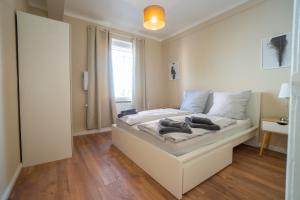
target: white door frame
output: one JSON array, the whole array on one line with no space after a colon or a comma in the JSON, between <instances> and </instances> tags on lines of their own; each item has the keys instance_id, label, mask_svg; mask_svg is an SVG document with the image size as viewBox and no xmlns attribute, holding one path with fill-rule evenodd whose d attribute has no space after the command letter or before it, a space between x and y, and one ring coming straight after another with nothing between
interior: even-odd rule
<instances>
[{"instance_id":1,"label":"white door frame","mask_svg":"<svg viewBox=\"0 0 300 200\"><path fill-rule=\"evenodd\" d=\"M300 198L300 143L300 0L294 0L293 30L292 58L291 77L291 83L290 114L289 118L290 120L289 126L288 147L287 166L286 185L286 189L285 200L299 200Z\"/></svg>"}]
</instances>

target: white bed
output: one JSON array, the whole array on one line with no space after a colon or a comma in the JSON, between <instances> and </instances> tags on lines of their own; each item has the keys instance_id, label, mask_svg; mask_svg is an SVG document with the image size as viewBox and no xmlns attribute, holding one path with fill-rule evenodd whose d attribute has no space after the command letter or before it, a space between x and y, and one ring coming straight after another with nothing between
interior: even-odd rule
<instances>
[{"instance_id":1,"label":"white bed","mask_svg":"<svg viewBox=\"0 0 300 200\"><path fill-rule=\"evenodd\" d=\"M140 131L134 126L130 127L119 120L112 132L112 143L158 182L176 197L181 200L183 194L232 163L232 148L251 139L257 140L258 136L258 130L260 118L260 93L253 93L248 104L247 111L247 116L250 120L241 120L235 125L226 128L216 135L209 134L178 143L166 142L162 142L152 136ZM253 125L251 126L250 119Z\"/></svg>"},{"instance_id":2,"label":"white bed","mask_svg":"<svg viewBox=\"0 0 300 200\"><path fill-rule=\"evenodd\" d=\"M200 136L184 141L176 143L168 141L164 141L160 140L145 132L138 129L137 125L131 126L118 119L116 122L117 126L118 127L128 132L129 133L134 135L166 151L171 154L176 156L180 156L187 153L199 148L207 145L212 144L218 141L223 140L234 135L238 135L243 131L251 127L252 125L250 119L242 120L237 120L237 123L221 130L215 133L210 133Z\"/></svg>"}]
</instances>

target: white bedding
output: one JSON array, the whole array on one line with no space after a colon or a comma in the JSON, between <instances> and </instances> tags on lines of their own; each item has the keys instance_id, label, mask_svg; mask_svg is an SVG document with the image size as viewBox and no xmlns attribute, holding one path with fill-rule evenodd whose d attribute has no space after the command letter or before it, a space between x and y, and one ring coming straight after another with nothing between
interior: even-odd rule
<instances>
[{"instance_id":1,"label":"white bedding","mask_svg":"<svg viewBox=\"0 0 300 200\"><path fill-rule=\"evenodd\" d=\"M139 129L163 141L167 140L175 143L194 138L200 136L202 136L209 133L215 132L217 131L205 130L207 129L194 128L190 128L192 129L192 133L191 134L178 132L174 132L161 135L159 133L159 120L155 120L137 125L138 129ZM198 117L208 118L214 123L220 126L221 130L227 127L236 123L236 120L228 118L212 116L208 116L204 114L192 114L188 115L172 117L167 117L170 119L177 121L183 122L185 121L185 117L197 116Z\"/></svg>"},{"instance_id":2,"label":"white bedding","mask_svg":"<svg viewBox=\"0 0 300 200\"><path fill-rule=\"evenodd\" d=\"M190 139L175 143L167 140L163 141L152 135L138 129L136 125L130 126L119 119L117 119L117 127L121 128L127 132L134 135L139 138L148 142L167 152L176 156L179 156L204 146L209 145L232 136L244 134L242 132L252 126L250 119L242 120L237 120L236 123L223 129L219 131Z\"/></svg>"},{"instance_id":3,"label":"white bedding","mask_svg":"<svg viewBox=\"0 0 300 200\"><path fill-rule=\"evenodd\" d=\"M167 108L163 109L156 109L143 111L139 112L136 114L132 115L128 115L121 118L119 119L121 120L127 124L131 126L137 124L143 123L160 119L168 117L179 116L190 114L190 112L177 109Z\"/></svg>"}]
</instances>

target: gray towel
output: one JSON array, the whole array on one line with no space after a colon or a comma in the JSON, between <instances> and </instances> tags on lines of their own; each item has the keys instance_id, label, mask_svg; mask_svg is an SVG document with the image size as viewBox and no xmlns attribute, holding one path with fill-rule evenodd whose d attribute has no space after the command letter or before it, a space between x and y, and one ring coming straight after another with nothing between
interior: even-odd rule
<instances>
[{"instance_id":1,"label":"gray towel","mask_svg":"<svg viewBox=\"0 0 300 200\"><path fill-rule=\"evenodd\" d=\"M192 123L205 124L210 125L214 125L214 124L210 119L206 118L199 117L193 116L190 117Z\"/></svg>"},{"instance_id":2,"label":"gray towel","mask_svg":"<svg viewBox=\"0 0 300 200\"><path fill-rule=\"evenodd\" d=\"M167 127L182 128L187 128L188 126L185 122L181 122L166 118L159 121L160 126L161 125Z\"/></svg>"},{"instance_id":3,"label":"gray towel","mask_svg":"<svg viewBox=\"0 0 300 200\"><path fill-rule=\"evenodd\" d=\"M159 134L164 135L164 134L176 132L180 133L184 133L191 134L192 132L190 128L189 127L181 128L170 127L162 126L160 123L159 126Z\"/></svg>"},{"instance_id":4,"label":"gray towel","mask_svg":"<svg viewBox=\"0 0 300 200\"><path fill-rule=\"evenodd\" d=\"M185 121L191 128L200 128L208 130L212 130L215 131L220 130L220 126L215 124L210 125L206 124L194 123L192 122L191 118L187 117L186 116Z\"/></svg>"},{"instance_id":5,"label":"gray towel","mask_svg":"<svg viewBox=\"0 0 300 200\"><path fill-rule=\"evenodd\" d=\"M122 111L120 112L122 113L118 114L118 118L120 118L124 116L129 115L137 114L137 113L136 109L130 109Z\"/></svg>"},{"instance_id":6,"label":"gray towel","mask_svg":"<svg viewBox=\"0 0 300 200\"><path fill-rule=\"evenodd\" d=\"M161 135L173 132L187 133L190 134L192 133L191 129L188 127L187 123L183 122L180 122L169 119L163 119L159 121L159 132Z\"/></svg>"}]
</instances>

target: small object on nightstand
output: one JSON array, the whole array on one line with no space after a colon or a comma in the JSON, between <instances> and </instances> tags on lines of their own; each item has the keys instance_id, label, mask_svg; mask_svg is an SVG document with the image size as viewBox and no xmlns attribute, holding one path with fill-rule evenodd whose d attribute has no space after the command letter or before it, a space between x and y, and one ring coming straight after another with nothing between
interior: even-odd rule
<instances>
[{"instance_id":1,"label":"small object on nightstand","mask_svg":"<svg viewBox=\"0 0 300 200\"><path fill-rule=\"evenodd\" d=\"M281 86L280 91L278 97L279 98L288 100L287 101L287 114L289 110L289 104L290 90L289 83L282 83ZM280 122L284 123L285 121L287 125L288 121L288 113L287 116L282 117L280 118Z\"/></svg>"},{"instance_id":2,"label":"small object on nightstand","mask_svg":"<svg viewBox=\"0 0 300 200\"><path fill-rule=\"evenodd\" d=\"M261 128L263 135L263 140L260 149L259 155L262 155L264 150L265 146L268 147L273 133L274 134L288 135L288 130L287 121L282 121L278 118L266 118L264 119L263 119L261 124Z\"/></svg>"},{"instance_id":3,"label":"small object on nightstand","mask_svg":"<svg viewBox=\"0 0 300 200\"><path fill-rule=\"evenodd\" d=\"M280 125L288 125L288 121L284 120L285 119L280 119L280 121L276 122Z\"/></svg>"}]
</instances>

